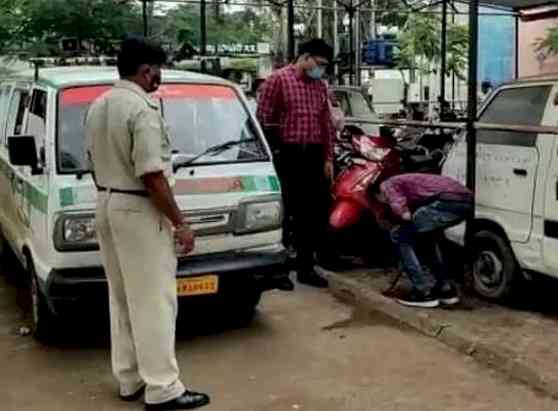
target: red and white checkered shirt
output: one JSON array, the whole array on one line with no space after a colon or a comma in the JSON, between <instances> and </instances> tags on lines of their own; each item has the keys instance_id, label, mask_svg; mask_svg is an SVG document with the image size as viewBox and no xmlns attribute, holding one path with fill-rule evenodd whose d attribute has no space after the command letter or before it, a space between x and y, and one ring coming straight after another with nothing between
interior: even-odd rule
<instances>
[{"instance_id":1,"label":"red and white checkered shirt","mask_svg":"<svg viewBox=\"0 0 558 411\"><path fill-rule=\"evenodd\" d=\"M294 65L290 65L273 73L262 86L262 91L258 100L257 117L264 128L269 130L278 127L278 137L281 143L294 144L322 144L328 159L333 158L333 144L335 137L335 131L330 112L328 101L327 83L320 81L312 80L298 73Z\"/></svg>"}]
</instances>

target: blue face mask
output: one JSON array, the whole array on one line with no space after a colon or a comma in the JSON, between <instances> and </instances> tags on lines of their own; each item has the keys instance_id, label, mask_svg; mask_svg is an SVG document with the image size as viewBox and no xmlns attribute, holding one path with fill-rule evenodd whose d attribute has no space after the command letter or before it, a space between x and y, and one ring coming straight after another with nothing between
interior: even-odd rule
<instances>
[{"instance_id":1,"label":"blue face mask","mask_svg":"<svg viewBox=\"0 0 558 411\"><path fill-rule=\"evenodd\" d=\"M325 73L325 67L320 66L316 66L309 70L306 70L306 75L311 79L316 80L320 80L323 76Z\"/></svg>"}]
</instances>

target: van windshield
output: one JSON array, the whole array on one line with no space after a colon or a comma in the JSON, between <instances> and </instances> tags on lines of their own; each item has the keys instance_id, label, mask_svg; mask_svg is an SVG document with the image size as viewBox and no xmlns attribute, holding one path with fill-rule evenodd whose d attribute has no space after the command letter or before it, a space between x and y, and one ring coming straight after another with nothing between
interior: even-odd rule
<instances>
[{"instance_id":1,"label":"van windshield","mask_svg":"<svg viewBox=\"0 0 558 411\"><path fill-rule=\"evenodd\" d=\"M196 164L205 165L209 164L260 161L268 159L264 146L257 137L254 125L247 111L233 88L227 86L194 84L165 84L152 96L160 102L162 112L168 125L173 152L180 156L182 160L195 157L209 148L229 141L244 140L248 141L212 155L208 154L196 160ZM58 155L58 170L62 173L73 173L87 169L85 158L85 116L89 106L94 100L109 90L112 86L88 86L64 89L59 96L57 151Z\"/></svg>"}]
</instances>

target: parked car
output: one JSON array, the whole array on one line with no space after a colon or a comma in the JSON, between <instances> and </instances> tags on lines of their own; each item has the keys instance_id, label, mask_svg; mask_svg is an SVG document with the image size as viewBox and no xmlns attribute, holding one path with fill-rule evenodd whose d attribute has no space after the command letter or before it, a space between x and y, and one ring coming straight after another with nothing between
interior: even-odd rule
<instances>
[{"instance_id":1,"label":"parked car","mask_svg":"<svg viewBox=\"0 0 558 411\"><path fill-rule=\"evenodd\" d=\"M338 101L345 116L345 124L357 126L368 135L378 136L379 132L380 124L364 123L363 121L379 121L379 117L375 112L370 102L366 97L364 93L360 88L344 86L332 86L331 88L335 96Z\"/></svg>"},{"instance_id":2,"label":"parked car","mask_svg":"<svg viewBox=\"0 0 558 411\"><path fill-rule=\"evenodd\" d=\"M37 79L31 70L0 81L0 261L5 264L12 255L23 265L29 278L33 305L33 327L37 337L45 337L56 328L51 327L67 312L80 312L81 307L103 307L107 287L95 233L95 211L96 189L84 163L84 116L91 102L111 88L118 77L115 67L41 68ZM221 79L179 71L163 71L163 84L153 97L158 100L170 131L176 182L174 189L180 207L188 217L197 236L196 248L189 257L178 256L177 287L180 300L192 303L199 302L246 314L253 312L262 292L276 287L276 281L285 275L286 254L281 243L282 207L279 184L263 134L253 115L247 109L245 97L239 88Z\"/></svg>"},{"instance_id":3,"label":"parked car","mask_svg":"<svg viewBox=\"0 0 558 411\"><path fill-rule=\"evenodd\" d=\"M495 299L507 298L525 278L529 278L536 272L558 279L558 140L555 135L534 133L525 131L517 132L478 130L478 138L476 176L476 211L472 230L474 253L473 280L475 290L484 297ZM536 126L556 126L558 122L558 109L556 96L558 92L558 76L548 76L516 81L502 86L492 93L482 107L479 118L480 122L507 125ZM466 174L466 136L463 132L458 138L446 161L443 172L464 182ZM448 231L450 239L464 243L464 226Z\"/></svg>"}]
</instances>

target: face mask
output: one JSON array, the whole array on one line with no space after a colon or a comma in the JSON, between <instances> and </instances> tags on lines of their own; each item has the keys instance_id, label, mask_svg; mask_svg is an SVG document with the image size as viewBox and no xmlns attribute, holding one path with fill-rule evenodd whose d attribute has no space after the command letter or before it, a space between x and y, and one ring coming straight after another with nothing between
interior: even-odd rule
<instances>
[{"instance_id":1,"label":"face mask","mask_svg":"<svg viewBox=\"0 0 558 411\"><path fill-rule=\"evenodd\" d=\"M326 67L316 66L309 70L306 70L306 75L311 79L316 80L320 80L323 76L325 73L325 68Z\"/></svg>"},{"instance_id":2,"label":"face mask","mask_svg":"<svg viewBox=\"0 0 558 411\"><path fill-rule=\"evenodd\" d=\"M159 87L161 83L161 76L159 71L152 68L151 68L149 73L146 79L149 89L147 91L150 93L155 92Z\"/></svg>"}]
</instances>

